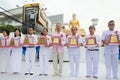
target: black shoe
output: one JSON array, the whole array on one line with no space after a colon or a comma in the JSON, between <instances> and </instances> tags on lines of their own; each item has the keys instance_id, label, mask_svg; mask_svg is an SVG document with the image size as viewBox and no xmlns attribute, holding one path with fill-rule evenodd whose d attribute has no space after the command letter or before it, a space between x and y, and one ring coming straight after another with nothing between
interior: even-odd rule
<instances>
[{"instance_id":1,"label":"black shoe","mask_svg":"<svg viewBox=\"0 0 120 80\"><path fill-rule=\"evenodd\" d=\"M93 78L97 79L98 77L97 76L93 76Z\"/></svg>"},{"instance_id":2,"label":"black shoe","mask_svg":"<svg viewBox=\"0 0 120 80\"><path fill-rule=\"evenodd\" d=\"M48 74L43 74L46 76L48 76Z\"/></svg>"},{"instance_id":3,"label":"black shoe","mask_svg":"<svg viewBox=\"0 0 120 80\"><path fill-rule=\"evenodd\" d=\"M33 75L33 73L30 73L30 75Z\"/></svg>"},{"instance_id":4,"label":"black shoe","mask_svg":"<svg viewBox=\"0 0 120 80\"><path fill-rule=\"evenodd\" d=\"M1 72L1 74L6 74L8 72Z\"/></svg>"},{"instance_id":5,"label":"black shoe","mask_svg":"<svg viewBox=\"0 0 120 80\"><path fill-rule=\"evenodd\" d=\"M86 78L90 78L92 76L86 75Z\"/></svg>"},{"instance_id":6,"label":"black shoe","mask_svg":"<svg viewBox=\"0 0 120 80\"><path fill-rule=\"evenodd\" d=\"M23 75L28 75L30 73L26 73Z\"/></svg>"},{"instance_id":7,"label":"black shoe","mask_svg":"<svg viewBox=\"0 0 120 80\"><path fill-rule=\"evenodd\" d=\"M44 74L39 74L39 76L42 76Z\"/></svg>"},{"instance_id":8,"label":"black shoe","mask_svg":"<svg viewBox=\"0 0 120 80\"><path fill-rule=\"evenodd\" d=\"M20 73L18 72L13 72L14 75L15 73L15 75Z\"/></svg>"}]
</instances>

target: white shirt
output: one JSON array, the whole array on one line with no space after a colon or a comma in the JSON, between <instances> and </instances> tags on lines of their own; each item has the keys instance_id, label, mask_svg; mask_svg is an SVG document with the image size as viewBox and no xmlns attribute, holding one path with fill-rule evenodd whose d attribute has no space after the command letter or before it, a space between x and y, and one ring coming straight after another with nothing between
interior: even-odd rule
<instances>
[{"instance_id":1,"label":"white shirt","mask_svg":"<svg viewBox=\"0 0 120 80\"><path fill-rule=\"evenodd\" d=\"M93 46L89 46L85 49L99 49L99 48L100 44L100 37L97 35L88 35L84 38L95 37L96 39L96 44L98 44L99 46L97 47ZM87 45L85 38L84 40L84 45Z\"/></svg>"},{"instance_id":2,"label":"white shirt","mask_svg":"<svg viewBox=\"0 0 120 80\"><path fill-rule=\"evenodd\" d=\"M9 46L10 42L10 37L9 36L5 37L3 36L1 37L0 38L1 42L1 46Z\"/></svg>"},{"instance_id":3,"label":"white shirt","mask_svg":"<svg viewBox=\"0 0 120 80\"><path fill-rule=\"evenodd\" d=\"M110 44L104 46L104 53L106 54L110 54L110 53L114 54L118 54L119 53L119 49L118 45L108 45ZM108 31L104 31L102 34L102 40L106 40L104 39L108 37L105 37L108 35L115 34L116 30L110 31L112 30L106 30ZM118 33L120 37L120 33L118 31Z\"/></svg>"},{"instance_id":4,"label":"white shirt","mask_svg":"<svg viewBox=\"0 0 120 80\"><path fill-rule=\"evenodd\" d=\"M79 55L80 53L80 47L68 47L68 54L71 55ZM76 34L76 35L73 36L73 35L68 36L67 39L67 43L69 43L69 37L73 37L71 36L76 37L78 38L78 44L84 43L83 42L82 37L80 35Z\"/></svg>"},{"instance_id":5,"label":"white shirt","mask_svg":"<svg viewBox=\"0 0 120 80\"><path fill-rule=\"evenodd\" d=\"M50 50L49 51L49 47L41 46L40 47L40 54L48 55ZM46 34L46 38L47 40L46 39L48 46L51 42L51 37L47 35Z\"/></svg>"},{"instance_id":6,"label":"white shirt","mask_svg":"<svg viewBox=\"0 0 120 80\"><path fill-rule=\"evenodd\" d=\"M37 37L37 36L33 34L31 35L27 35L29 40L29 44L33 44L35 47L38 42Z\"/></svg>"},{"instance_id":7,"label":"white shirt","mask_svg":"<svg viewBox=\"0 0 120 80\"><path fill-rule=\"evenodd\" d=\"M19 45L23 44L23 39L19 36L13 38L14 40L14 42L15 46L19 46ZM11 39L12 39L12 38L11 37Z\"/></svg>"}]
</instances>

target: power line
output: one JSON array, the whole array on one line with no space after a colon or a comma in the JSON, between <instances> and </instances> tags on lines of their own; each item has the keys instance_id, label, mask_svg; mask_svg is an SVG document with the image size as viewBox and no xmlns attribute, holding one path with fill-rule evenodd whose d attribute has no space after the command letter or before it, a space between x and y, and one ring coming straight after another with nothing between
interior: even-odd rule
<instances>
[{"instance_id":1,"label":"power line","mask_svg":"<svg viewBox=\"0 0 120 80\"><path fill-rule=\"evenodd\" d=\"M0 2L2 4L2 8L3 7L6 9L10 9L12 5L12 2L11 4L12 1L8 1L4 0ZM9 3L9 4L8 5L8 3Z\"/></svg>"},{"instance_id":2,"label":"power line","mask_svg":"<svg viewBox=\"0 0 120 80\"><path fill-rule=\"evenodd\" d=\"M0 12L0 14L2 14L13 20L22 24L25 25L29 26L29 25L18 20L8 15L3 12Z\"/></svg>"},{"instance_id":3,"label":"power line","mask_svg":"<svg viewBox=\"0 0 120 80\"><path fill-rule=\"evenodd\" d=\"M19 17L16 16L15 16L16 15L11 12L1 7L0 6L1 9L11 14L16 17L17 18Z\"/></svg>"}]
</instances>

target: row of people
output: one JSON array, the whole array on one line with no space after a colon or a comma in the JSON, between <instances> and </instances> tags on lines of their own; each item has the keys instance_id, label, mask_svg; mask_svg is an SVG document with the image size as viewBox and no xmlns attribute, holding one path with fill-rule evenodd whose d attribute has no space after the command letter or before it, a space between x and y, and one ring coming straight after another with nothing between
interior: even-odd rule
<instances>
[{"instance_id":1,"label":"row of people","mask_svg":"<svg viewBox=\"0 0 120 80\"><path fill-rule=\"evenodd\" d=\"M45 27L45 29L43 29L43 36L39 37L41 36L37 37L38 36L34 35L34 30L31 26L29 29L29 35L25 36L25 37L23 40L21 37L20 30L18 29L15 30L15 36L14 38L10 38L9 36L9 32L5 30L3 32L4 37L2 38L1 39L1 44L3 44L8 46L10 47L0 47L0 72L3 73L7 72L7 70L13 70L11 71L15 73L14 74L18 73L20 70L22 50L22 47L18 45L25 44L21 46L25 46L26 46L26 52L25 56L26 62L26 71L25 75L33 75L33 68L35 60L35 55L36 51L35 47L39 45L41 46L39 55L40 69L40 74L38 75L43 75L47 76L48 74L48 61L49 47L51 46L53 47L52 51L53 55L53 62L54 76L58 76L56 75L62 76L62 69L64 53L64 46L67 46L68 50L69 59L70 63L70 76L73 76L78 77L79 75L80 56L81 52L80 47L83 46L86 48L86 65L87 73L86 77L88 78L92 76L94 78L98 78L97 76L98 72L99 56L99 48L101 40L100 40L99 36L94 34L95 30L95 28L94 26L90 26L89 28L89 32L90 34L86 36L84 40L83 39L80 35L77 34L77 29L76 27L72 27L71 30L72 35L71 35L66 38L66 35L62 32L60 23L56 24L56 33L55 33L51 36L52 37L48 36L48 31ZM118 73L118 52L118 47L120 39L120 34L119 32L114 30L115 22L112 20L108 22L108 24L109 30L105 31L102 36L102 41L105 46L104 55L105 53L106 74L106 78L110 78L111 76L111 69L113 72L113 76L115 79L118 78L117 71ZM17 44L17 43L19 44L13 47L12 44L12 39L14 39L14 43ZM8 68L8 65L10 62L11 64L12 69ZM59 61L59 66L58 63L58 59Z\"/></svg>"}]
</instances>

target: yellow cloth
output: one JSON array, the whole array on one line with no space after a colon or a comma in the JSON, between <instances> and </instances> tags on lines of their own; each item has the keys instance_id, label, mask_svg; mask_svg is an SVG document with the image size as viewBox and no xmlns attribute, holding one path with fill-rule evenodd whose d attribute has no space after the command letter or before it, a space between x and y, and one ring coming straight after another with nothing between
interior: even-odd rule
<instances>
[{"instance_id":1,"label":"yellow cloth","mask_svg":"<svg viewBox=\"0 0 120 80\"><path fill-rule=\"evenodd\" d=\"M88 45L94 45L95 43L94 38L89 38L88 41Z\"/></svg>"},{"instance_id":2,"label":"yellow cloth","mask_svg":"<svg viewBox=\"0 0 120 80\"><path fill-rule=\"evenodd\" d=\"M70 40L70 44L72 45L76 45L77 43L75 38L74 38Z\"/></svg>"},{"instance_id":3,"label":"yellow cloth","mask_svg":"<svg viewBox=\"0 0 120 80\"><path fill-rule=\"evenodd\" d=\"M25 37L24 42L24 44L29 44L29 40L28 37Z\"/></svg>"},{"instance_id":4,"label":"yellow cloth","mask_svg":"<svg viewBox=\"0 0 120 80\"><path fill-rule=\"evenodd\" d=\"M80 23L79 20L75 19L76 20L71 20L70 23L70 29L71 27L75 27L79 28L80 27Z\"/></svg>"},{"instance_id":5,"label":"yellow cloth","mask_svg":"<svg viewBox=\"0 0 120 80\"><path fill-rule=\"evenodd\" d=\"M40 38L39 43L40 44L44 44L45 42L44 43L44 38Z\"/></svg>"},{"instance_id":6,"label":"yellow cloth","mask_svg":"<svg viewBox=\"0 0 120 80\"><path fill-rule=\"evenodd\" d=\"M0 41L0 45L3 45L1 43L1 39Z\"/></svg>"},{"instance_id":7,"label":"yellow cloth","mask_svg":"<svg viewBox=\"0 0 120 80\"><path fill-rule=\"evenodd\" d=\"M59 43L59 38L54 37L53 39L53 43Z\"/></svg>"},{"instance_id":8,"label":"yellow cloth","mask_svg":"<svg viewBox=\"0 0 120 80\"><path fill-rule=\"evenodd\" d=\"M111 38L110 42L118 42L118 38L117 35L112 35Z\"/></svg>"},{"instance_id":9,"label":"yellow cloth","mask_svg":"<svg viewBox=\"0 0 120 80\"><path fill-rule=\"evenodd\" d=\"M10 42L10 45L13 46L14 46L15 42L14 44L14 40L13 38Z\"/></svg>"}]
</instances>

